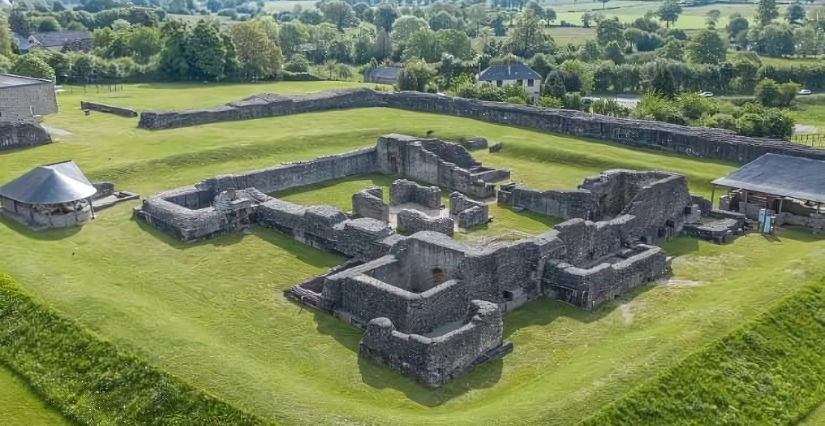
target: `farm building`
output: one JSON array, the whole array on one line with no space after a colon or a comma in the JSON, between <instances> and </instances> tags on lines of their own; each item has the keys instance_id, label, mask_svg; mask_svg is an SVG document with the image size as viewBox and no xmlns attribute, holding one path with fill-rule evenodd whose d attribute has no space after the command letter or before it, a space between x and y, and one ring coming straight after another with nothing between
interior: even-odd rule
<instances>
[{"instance_id":1,"label":"farm building","mask_svg":"<svg viewBox=\"0 0 825 426\"><path fill-rule=\"evenodd\" d=\"M398 79L401 69L400 67L379 67L375 68L368 68L364 73L364 82L370 83L394 85L398 83Z\"/></svg>"},{"instance_id":2,"label":"farm building","mask_svg":"<svg viewBox=\"0 0 825 426\"><path fill-rule=\"evenodd\" d=\"M5 74L0 74L0 120L11 120L49 114L58 113L54 83L48 80Z\"/></svg>"},{"instance_id":3,"label":"farm building","mask_svg":"<svg viewBox=\"0 0 825 426\"><path fill-rule=\"evenodd\" d=\"M92 41L91 34L86 31L52 31L54 32L35 33L30 36L28 40L31 44L32 48L42 48L59 52L80 51L89 52L92 47Z\"/></svg>"}]
</instances>

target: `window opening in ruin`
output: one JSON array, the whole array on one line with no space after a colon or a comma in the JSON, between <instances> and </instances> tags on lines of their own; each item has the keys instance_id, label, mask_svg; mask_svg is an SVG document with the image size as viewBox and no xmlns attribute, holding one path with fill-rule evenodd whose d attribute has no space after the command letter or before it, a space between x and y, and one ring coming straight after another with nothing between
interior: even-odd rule
<instances>
[{"instance_id":1,"label":"window opening in ruin","mask_svg":"<svg viewBox=\"0 0 825 426\"><path fill-rule=\"evenodd\" d=\"M504 292L503 290L502 296L505 301L512 301L514 297L514 296L513 292L505 290Z\"/></svg>"},{"instance_id":2,"label":"window opening in ruin","mask_svg":"<svg viewBox=\"0 0 825 426\"><path fill-rule=\"evenodd\" d=\"M444 271L440 268L437 267L432 269L433 275L433 283L437 285L445 281Z\"/></svg>"}]
</instances>

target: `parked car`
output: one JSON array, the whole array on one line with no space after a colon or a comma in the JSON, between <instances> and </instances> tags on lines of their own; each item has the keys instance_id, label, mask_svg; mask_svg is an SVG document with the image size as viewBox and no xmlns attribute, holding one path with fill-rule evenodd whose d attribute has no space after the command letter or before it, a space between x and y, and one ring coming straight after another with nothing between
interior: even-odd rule
<instances>
[{"instance_id":1,"label":"parked car","mask_svg":"<svg viewBox=\"0 0 825 426\"><path fill-rule=\"evenodd\" d=\"M711 92L704 91L704 92L699 93L700 96L705 97L712 97L715 95Z\"/></svg>"},{"instance_id":2,"label":"parked car","mask_svg":"<svg viewBox=\"0 0 825 426\"><path fill-rule=\"evenodd\" d=\"M807 89L803 89L798 92L799 95L808 95L812 94L811 90Z\"/></svg>"}]
</instances>

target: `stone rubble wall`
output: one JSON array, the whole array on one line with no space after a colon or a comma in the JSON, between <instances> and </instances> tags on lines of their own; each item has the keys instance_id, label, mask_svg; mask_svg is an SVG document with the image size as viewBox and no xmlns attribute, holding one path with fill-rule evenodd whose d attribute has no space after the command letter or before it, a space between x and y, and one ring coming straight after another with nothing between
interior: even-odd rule
<instances>
[{"instance_id":1,"label":"stone rubble wall","mask_svg":"<svg viewBox=\"0 0 825 426\"><path fill-rule=\"evenodd\" d=\"M598 198L592 192L585 190L563 191L555 190L539 191L530 189L520 185L503 185L497 193L497 200L510 206L564 219L583 218L581 219L596 220L600 216Z\"/></svg>"},{"instance_id":2,"label":"stone rubble wall","mask_svg":"<svg viewBox=\"0 0 825 426\"><path fill-rule=\"evenodd\" d=\"M458 227L465 229L484 224L488 222L489 218L489 207L486 203L475 201L458 192L453 192L450 196L450 215L455 216Z\"/></svg>"},{"instance_id":3,"label":"stone rubble wall","mask_svg":"<svg viewBox=\"0 0 825 426\"><path fill-rule=\"evenodd\" d=\"M355 193L352 197L352 214L353 218L372 218L387 223L389 222L389 216L390 212L389 205L383 201L383 188L373 187Z\"/></svg>"},{"instance_id":4,"label":"stone rubble wall","mask_svg":"<svg viewBox=\"0 0 825 426\"><path fill-rule=\"evenodd\" d=\"M33 116L40 116L57 113L58 109L55 90L54 83L50 81L43 81L37 82L33 80L35 84L29 84L7 87L0 87L0 121L27 119Z\"/></svg>"},{"instance_id":5,"label":"stone rubble wall","mask_svg":"<svg viewBox=\"0 0 825 426\"><path fill-rule=\"evenodd\" d=\"M407 334L397 331L391 320L384 318L377 318L370 321L359 345L359 357L378 363L415 379L420 383L430 387L437 387L460 375L470 371L477 365L489 358L492 353L503 346L503 322L501 312L495 304L486 301L474 300L470 302L461 326L443 335L431 338L415 334Z\"/></svg>"},{"instance_id":6,"label":"stone rubble wall","mask_svg":"<svg viewBox=\"0 0 825 426\"><path fill-rule=\"evenodd\" d=\"M499 180L509 178L509 171L482 169L479 162L471 169L462 168L451 162L447 161L434 152L427 149L423 146L438 147L438 152L445 152L453 161L469 153L459 145L446 142L435 139L424 139L403 135L391 134L380 137L376 148L378 167L381 173L393 176L401 176L419 181L441 186L480 198L487 198L495 196L495 186L487 181L495 178ZM461 150L465 154L457 154Z\"/></svg>"},{"instance_id":7,"label":"stone rubble wall","mask_svg":"<svg viewBox=\"0 0 825 426\"><path fill-rule=\"evenodd\" d=\"M652 282L656 279L668 273L670 268L664 251L660 247L639 245L627 251L628 257L612 264L605 262L587 269L576 267L568 263L556 261L548 262L545 266L542 279L545 294L555 299L563 301L584 309L591 310L600 304L631 288Z\"/></svg>"},{"instance_id":8,"label":"stone rubble wall","mask_svg":"<svg viewBox=\"0 0 825 426\"><path fill-rule=\"evenodd\" d=\"M397 215L397 224L398 230L413 233L423 231L431 231L453 236L455 224L453 218L443 217L432 217L420 211L409 209L402 209Z\"/></svg>"},{"instance_id":9,"label":"stone rubble wall","mask_svg":"<svg viewBox=\"0 0 825 426\"><path fill-rule=\"evenodd\" d=\"M138 113L134 110L128 108L87 101L81 101L81 110L85 110L94 111L112 114L128 118L134 118L138 117Z\"/></svg>"},{"instance_id":10,"label":"stone rubble wall","mask_svg":"<svg viewBox=\"0 0 825 426\"><path fill-rule=\"evenodd\" d=\"M436 186L426 187L405 179L398 179L391 184L390 191L390 206L396 206L411 203L420 205L430 209L440 209L441 205L441 190Z\"/></svg>"},{"instance_id":11,"label":"stone rubble wall","mask_svg":"<svg viewBox=\"0 0 825 426\"><path fill-rule=\"evenodd\" d=\"M51 135L39 124L31 120L25 120L5 121L0 118L0 151L5 150L38 146L52 143Z\"/></svg>"},{"instance_id":12,"label":"stone rubble wall","mask_svg":"<svg viewBox=\"0 0 825 426\"><path fill-rule=\"evenodd\" d=\"M661 122L617 118L575 111L448 97L443 95L413 92L387 93L364 89L346 90L295 96L259 95L246 100L204 110L170 111L148 111L141 114L140 127L150 129L162 129L218 122L288 115L305 112L352 108L385 107L450 115L501 124L614 142L636 147L669 151L694 156L745 164L767 153L773 153L825 160L825 151L773 139L745 137L724 129L690 127Z\"/></svg>"},{"instance_id":13,"label":"stone rubble wall","mask_svg":"<svg viewBox=\"0 0 825 426\"><path fill-rule=\"evenodd\" d=\"M97 191L92 197L94 200L106 197L114 194L114 184L111 182L94 182L93 185Z\"/></svg>"}]
</instances>

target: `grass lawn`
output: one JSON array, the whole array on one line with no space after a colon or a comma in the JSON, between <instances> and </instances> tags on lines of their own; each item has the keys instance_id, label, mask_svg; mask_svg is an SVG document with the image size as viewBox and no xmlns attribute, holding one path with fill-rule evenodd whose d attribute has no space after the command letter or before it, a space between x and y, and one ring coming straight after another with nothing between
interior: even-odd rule
<instances>
[{"instance_id":1,"label":"grass lawn","mask_svg":"<svg viewBox=\"0 0 825 426\"><path fill-rule=\"evenodd\" d=\"M820 426L825 425L825 403L820 405L817 409L812 412L803 420L797 426Z\"/></svg>"},{"instance_id":2,"label":"grass lawn","mask_svg":"<svg viewBox=\"0 0 825 426\"><path fill-rule=\"evenodd\" d=\"M595 40L596 36L596 28L566 27L551 27L544 32L552 36L557 46L567 46L568 44L581 45L585 43L589 40Z\"/></svg>"},{"instance_id":3,"label":"grass lawn","mask_svg":"<svg viewBox=\"0 0 825 426\"><path fill-rule=\"evenodd\" d=\"M265 10L272 12L283 12L285 11L292 12L295 7L299 5L305 10L310 10L315 8L316 1L306 0L277 0L275 1L267 1L265 4Z\"/></svg>"},{"instance_id":4,"label":"grass lawn","mask_svg":"<svg viewBox=\"0 0 825 426\"><path fill-rule=\"evenodd\" d=\"M722 247L682 237L665 245L674 257L674 278L668 284L638 290L591 313L543 299L505 316L505 338L515 344L515 351L433 392L389 370L357 360L361 330L287 302L281 290L341 262L342 258L308 247L271 230L259 228L194 244L180 244L149 226L131 220L132 202L101 212L96 221L79 228L31 234L5 219L0 225L0 268L36 295L114 343L136 351L153 364L229 402L285 425L366 424L418 425L535 424L561 425L575 423L700 347L759 314L812 277L824 274L825 239L807 233L781 230L770 240L754 234ZM732 170L735 165L553 135L451 117L386 109L344 110L151 132L135 128L137 120L96 113L84 117L78 108L80 99L93 99L139 109L209 106L261 92L295 93L339 86L333 83L280 83L265 85L170 85L126 86L124 92L67 92L60 95L61 114L47 117L45 124L73 132L52 145L0 154L0 184L39 164L73 158L92 180L112 179L118 187L146 195L188 184L216 174L241 171L373 145L378 135L393 132L422 135L432 129L438 137L484 136L505 143L501 153L473 153L488 166L512 168L513 179L536 188L573 188L586 176L609 168L662 169L686 173L694 193L710 195L709 181ZM293 202L347 206L356 189L389 183L384 177L368 176L320 185L316 192L294 190L284 196ZM468 238L516 229L538 232L548 229L553 220L497 209L495 224L470 234Z\"/></svg>"},{"instance_id":5,"label":"grass lawn","mask_svg":"<svg viewBox=\"0 0 825 426\"><path fill-rule=\"evenodd\" d=\"M0 410L1 422L3 426L67 426L71 425L61 415L49 407L9 370L4 367L0 366Z\"/></svg>"}]
</instances>

